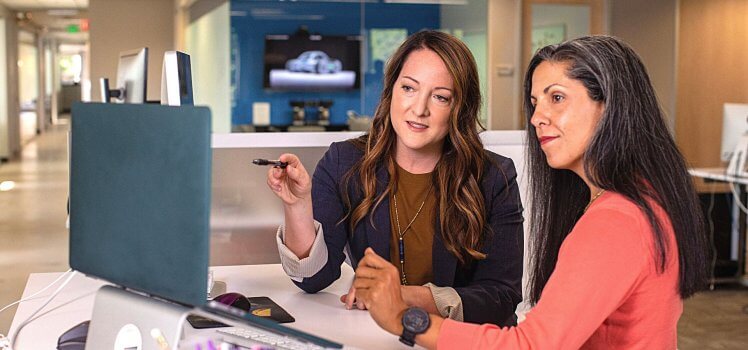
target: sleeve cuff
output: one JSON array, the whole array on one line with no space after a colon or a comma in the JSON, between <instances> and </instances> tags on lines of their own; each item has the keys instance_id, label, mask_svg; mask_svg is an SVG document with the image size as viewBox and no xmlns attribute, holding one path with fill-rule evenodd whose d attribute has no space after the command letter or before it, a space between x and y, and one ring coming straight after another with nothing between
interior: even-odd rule
<instances>
[{"instance_id":1,"label":"sleeve cuff","mask_svg":"<svg viewBox=\"0 0 748 350\"><path fill-rule=\"evenodd\" d=\"M431 283L428 283L424 285L430 289L436 305L437 309L442 317L443 317L458 321L463 321L463 306L461 298L454 288L448 287L439 287Z\"/></svg>"},{"instance_id":2,"label":"sleeve cuff","mask_svg":"<svg viewBox=\"0 0 748 350\"><path fill-rule=\"evenodd\" d=\"M300 282L305 278L311 277L320 271L326 265L328 258L328 254L327 247L324 240L322 225L315 220L314 223L316 236L311 248L309 256L300 260L285 244L284 239L285 228L282 224L278 229L276 237L277 244L280 255L281 264L285 272L293 281Z\"/></svg>"}]
</instances>

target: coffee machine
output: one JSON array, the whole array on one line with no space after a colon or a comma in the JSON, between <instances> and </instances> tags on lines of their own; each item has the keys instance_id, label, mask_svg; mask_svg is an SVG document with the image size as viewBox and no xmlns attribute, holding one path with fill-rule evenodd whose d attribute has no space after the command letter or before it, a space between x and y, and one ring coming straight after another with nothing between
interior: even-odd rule
<instances>
[{"instance_id":1,"label":"coffee machine","mask_svg":"<svg viewBox=\"0 0 748 350\"><path fill-rule=\"evenodd\" d=\"M334 102L331 100L292 100L288 102L292 110L291 109L293 120L292 125L296 126L309 125L314 125L325 126L330 125L330 110ZM312 118L307 118L308 114ZM307 113L309 108L310 113Z\"/></svg>"}]
</instances>

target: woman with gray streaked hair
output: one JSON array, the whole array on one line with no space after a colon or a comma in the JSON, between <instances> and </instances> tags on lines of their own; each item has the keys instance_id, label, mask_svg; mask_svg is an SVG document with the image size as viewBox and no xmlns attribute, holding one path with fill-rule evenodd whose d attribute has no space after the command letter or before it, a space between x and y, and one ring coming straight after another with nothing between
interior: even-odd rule
<instances>
[{"instance_id":1,"label":"woman with gray streaked hair","mask_svg":"<svg viewBox=\"0 0 748 350\"><path fill-rule=\"evenodd\" d=\"M356 273L355 288L376 322L391 333L416 332L418 343L429 348L520 349L675 349L677 345L677 322L682 312L683 300L705 286L709 276L710 256L701 210L683 158L667 128L646 70L636 53L621 40L607 36L588 36L541 48L531 60L524 82L524 114L532 127L528 129L528 160L533 208L530 222L532 265L530 300L536 306L518 327L504 329L491 325L469 325L431 315L425 320L403 304L398 290L389 282L397 277L391 265L368 250Z\"/></svg>"}]
</instances>

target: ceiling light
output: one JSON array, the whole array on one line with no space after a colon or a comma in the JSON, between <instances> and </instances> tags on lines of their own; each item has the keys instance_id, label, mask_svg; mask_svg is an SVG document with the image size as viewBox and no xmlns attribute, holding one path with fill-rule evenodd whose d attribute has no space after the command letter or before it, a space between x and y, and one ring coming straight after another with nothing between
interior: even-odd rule
<instances>
[{"instance_id":1,"label":"ceiling light","mask_svg":"<svg viewBox=\"0 0 748 350\"><path fill-rule=\"evenodd\" d=\"M75 9L51 9L47 11L47 14L51 16L77 16L79 13L79 11Z\"/></svg>"}]
</instances>

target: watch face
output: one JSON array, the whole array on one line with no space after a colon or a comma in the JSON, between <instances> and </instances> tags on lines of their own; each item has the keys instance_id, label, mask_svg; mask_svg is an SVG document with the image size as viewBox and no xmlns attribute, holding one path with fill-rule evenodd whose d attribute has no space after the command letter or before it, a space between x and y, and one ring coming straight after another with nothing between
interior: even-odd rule
<instances>
[{"instance_id":1,"label":"watch face","mask_svg":"<svg viewBox=\"0 0 748 350\"><path fill-rule=\"evenodd\" d=\"M410 308L404 313L402 322L404 327L409 331L418 334L425 332L428 328L430 324L430 321L428 313L421 309L415 308Z\"/></svg>"}]
</instances>

